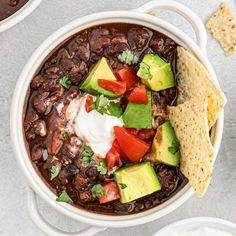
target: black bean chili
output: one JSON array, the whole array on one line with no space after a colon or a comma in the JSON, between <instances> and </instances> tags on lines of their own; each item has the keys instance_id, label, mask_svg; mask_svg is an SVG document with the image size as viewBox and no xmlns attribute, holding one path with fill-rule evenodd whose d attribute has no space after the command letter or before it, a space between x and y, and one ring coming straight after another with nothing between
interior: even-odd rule
<instances>
[{"instance_id":1,"label":"black bean chili","mask_svg":"<svg viewBox=\"0 0 236 236\"><path fill-rule=\"evenodd\" d=\"M73 201L75 206L97 213L121 215L140 212L156 206L166 201L179 191L187 182L186 178L183 176L178 167L172 167L161 164L153 164L155 170L162 185L162 190L142 198L126 204L121 204L119 200L104 204L100 204L91 194L91 188L94 184L107 182L114 178L113 174L101 175L95 166L87 166L82 163L80 156L83 149L83 144L78 143L77 136L70 136L65 138L59 128L66 126L66 121L62 115L58 114L58 104L63 103L64 107L68 106L71 100L84 92L79 90L79 86L84 80L95 63L102 57L106 57L112 69L120 68L124 65L117 59L117 55L127 49L132 50L139 58L139 63L147 52L157 54L165 60L171 63L173 72L175 75L176 44L173 40L158 32L139 25L116 23L118 24L100 25L84 30L74 35L68 39L48 57L32 80L30 87L30 92L29 97L26 101L26 107L24 127L26 142L29 148L32 161L35 166L39 171L42 177L58 196L64 189L69 194ZM153 100L152 110L154 122L153 129L137 131L139 138L151 143L154 136L156 128L166 120L166 106L174 103L177 93L175 87L158 92L152 92ZM71 84L69 89L65 89L59 84L58 80L66 74L70 75ZM61 170L58 176L50 181L50 170L54 165L59 165ZM121 97L121 105L124 109L127 104L128 91ZM137 71L139 65L133 65L133 70ZM124 160L121 165L124 166L128 164Z\"/></svg>"}]
</instances>

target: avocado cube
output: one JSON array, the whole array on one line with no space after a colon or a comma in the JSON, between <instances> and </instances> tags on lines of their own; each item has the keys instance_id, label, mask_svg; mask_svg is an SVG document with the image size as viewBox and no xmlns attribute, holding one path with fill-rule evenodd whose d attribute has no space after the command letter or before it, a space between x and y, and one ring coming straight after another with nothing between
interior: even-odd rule
<instances>
[{"instance_id":1,"label":"avocado cube","mask_svg":"<svg viewBox=\"0 0 236 236\"><path fill-rule=\"evenodd\" d=\"M157 55L151 54L146 54L143 59L140 67L137 73L138 76L142 79L142 83L154 91L158 91L170 88L176 86L175 81L173 73L171 69L171 65L165 61Z\"/></svg>"},{"instance_id":2,"label":"avocado cube","mask_svg":"<svg viewBox=\"0 0 236 236\"><path fill-rule=\"evenodd\" d=\"M176 137L175 132L169 121L165 122L165 123L158 127L156 134L153 141L152 147L152 151L155 155L156 160L167 165L174 166L179 166L180 158L179 143Z\"/></svg>"},{"instance_id":3,"label":"avocado cube","mask_svg":"<svg viewBox=\"0 0 236 236\"><path fill-rule=\"evenodd\" d=\"M80 89L89 93L97 95L98 94L103 94L103 95L113 99L119 97L118 95L99 86L98 81L98 79L103 79L115 81L117 79L116 78L106 60L105 57L102 57L97 63L91 71L83 83L81 84Z\"/></svg>"},{"instance_id":4,"label":"avocado cube","mask_svg":"<svg viewBox=\"0 0 236 236\"><path fill-rule=\"evenodd\" d=\"M133 128L152 128L152 95L150 90L147 90L148 102L147 104L138 104L133 102L129 102L122 117L124 122L124 126L126 127Z\"/></svg>"},{"instance_id":5,"label":"avocado cube","mask_svg":"<svg viewBox=\"0 0 236 236\"><path fill-rule=\"evenodd\" d=\"M115 172L115 177L117 184L119 188L121 198L120 199L121 203L126 203L140 198L160 190L161 189L161 185L155 172L150 162L144 162L142 163L136 164L134 165L121 168L116 171Z\"/></svg>"}]
</instances>

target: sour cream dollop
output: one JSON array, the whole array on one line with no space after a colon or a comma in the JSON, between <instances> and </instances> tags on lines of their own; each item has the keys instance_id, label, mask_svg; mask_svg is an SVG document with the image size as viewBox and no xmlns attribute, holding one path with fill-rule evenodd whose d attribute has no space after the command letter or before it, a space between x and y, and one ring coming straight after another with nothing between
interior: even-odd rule
<instances>
[{"instance_id":1,"label":"sour cream dollop","mask_svg":"<svg viewBox=\"0 0 236 236\"><path fill-rule=\"evenodd\" d=\"M81 98L77 98L71 101L71 103L67 109L67 119L73 121L73 127L77 136L88 145L91 147L95 154L99 155L100 157L104 158L111 147L114 139L114 135L113 126L123 126L123 122L122 118L119 118L105 114L101 114L95 110L89 111L91 112L86 112L85 108L86 96Z\"/></svg>"},{"instance_id":2,"label":"sour cream dollop","mask_svg":"<svg viewBox=\"0 0 236 236\"><path fill-rule=\"evenodd\" d=\"M209 227L202 227L189 231L176 233L171 236L235 236L235 235L228 232L213 228Z\"/></svg>"}]
</instances>

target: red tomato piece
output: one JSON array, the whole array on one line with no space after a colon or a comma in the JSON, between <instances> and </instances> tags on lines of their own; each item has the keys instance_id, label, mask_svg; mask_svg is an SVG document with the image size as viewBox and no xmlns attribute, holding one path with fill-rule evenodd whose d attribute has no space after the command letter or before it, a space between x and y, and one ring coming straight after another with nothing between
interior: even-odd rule
<instances>
[{"instance_id":1,"label":"red tomato piece","mask_svg":"<svg viewBox=\"0 0 236 236\"><path fill-rule=\"evenodd\" d=\"M107 80L103 79L99 79L98 82L99 86L114 93L118 95L123 95L121 94L125 93L126 89L126 84L124 82L118 81Z\"/></svg>"},{"instance_id":2,"label":"red tomato piece","mask_svg":"<svg viewBox=\"0 0 236 236\"><path fill-rule=\"evenodd\" d=\"M116 166L119 166L120 160L120 154L116 149L112 147L108 152L106 155L106 159L105 157L107 168L110 169L111 169Z\"/></svg>"},{"instance_id":3,"label":"red tomato piece","mask_svg":"<svg viewBox=\"0 0 236 236\"><path fill-rule=\"evenodd\" d=\"M121 160L126 163L130 163L130 161L126 155L125 155L120 146L117 140L116 139L113 141L112 148L115 149L120 155L120 160Z\"/></svg>"},{"instance_id":4,"label":"red tomato piece","mask_svg":"<svg viewBox=\"0 0 236 236\"><path fill-rule=\"evenodd\" d=\"M100 203L101 204L102 204L116 200L120 198L119 190L117 185L115 181L113 181L106 183L102 184L102 185L105 190L106 196L105 196L98 198L98 199Z\"/></svg>"},{"instance_id":5,"label":"red tomato piece","mask_svg":"<svg viewBox=\"0 0 236 236\"><path fill-rule=\"evenodd\" d=\"M88 112L88 113L94 109L89 107L93 104L93 100L92 96L87 96L85 106L86 112Z\"/></svg>"},{"instance_id":6,"label":"red tomato piece","mask_svg":"<svg viewBox=\"0 0 236 236\"><path fill-rule=\"evenodd\" d=\"M128 98L129 101L132 102L142 104L147 104L148 102L148 98L146 89L144 85L139 85L138 87L134 88L134 89L131 93Z\"/></svg>"},{"instance_id":7,"label":"red tomato piece","mask_svg":"<svg viewBox=\"0 0 236 236\"><path fill-rule=\"evenodd\" d=\"M134 71L129 67L125 66L126 67L123 67L114 71L114 72L118 79L125 82L126 84L126 89L128 90L135 87L138 81L137 77Z\"/></svg>"},{"instance_id":8,"label":"red tomato piece","mask_svg":"<svg viewBox=\"0 0 236 236\"><path fill-rule=\"evenodd\" d=\"M123 152L117 140L115 139L112 144L112 148L116 150L118 153L122 154Z\"/></svg>"},{"instance_id":9,"label":"red tomato piece","mask_svg":"<svg viewBox=\"0 0 236 236\"><path fill-rule=\"evenodd\" d=\"M148 150L150 146L135 136L129 133L125 128L117 126L115 126L114 129L115 136L121 148L125 154L129 159L131 162L135 163L139 162L144 155Z\"/></svg>"}]
</instances>

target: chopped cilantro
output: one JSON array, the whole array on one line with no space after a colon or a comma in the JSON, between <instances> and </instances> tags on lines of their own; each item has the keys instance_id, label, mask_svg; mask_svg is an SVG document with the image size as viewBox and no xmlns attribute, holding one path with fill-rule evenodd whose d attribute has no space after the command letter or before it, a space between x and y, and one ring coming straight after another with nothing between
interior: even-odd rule
<instances>
[{"instance_id":1,"label":"chopped cilantro","mask_svg":"<svg viewBox=\"0 0 236 236\"><path fill-rule=\"evenodd\" d=\"M50 180L52 180L59 175L61 168L62 167L58 164L53 166L52 166L50 170L51 176Z\"/></svg>"},{"instance_id":2,"label":"chopped cilantro","mask_svg":"<svg viewBox=\"0 0 236 236\"><path fill-rule=\"evenodd\" d=\"M122 114L122 110L119 104L114 102L110 102L108 101L110 100L103 95L99 95L101 96L97 96L96 101L89 107L95 109L101 114L106 114L112 116L118 117L119 118Z\"/></svg>"},{"instance_id":3,"label":"chopped cilantro","mask_svg":"<svg viewBox=\"0 0 236 236\"><path fill-rule=\"evenodd\" d=\"M119 118L120 116L121 118L122 113L122 109L120 105L119 104L114 102L110 102L107 106L107 112L105 112L109 115L114 116Z\"/></svg>"},{"instance_id":4,"label":"chopped cilantro","mask_svg":"<svg viewBox=\"0 0 236 236\"><path fill-rule=\"evenodd\" d=\"M102 114L106 113L106 109L107 111L106 107L109 102L109 100L103 95L98 96L96 97L95 106L94 108L100 113Z\"/></svg>"},{"instance_id":5,"label":"chopped cilantro","mask_svg":"<svg viewBox=\"0 0 236 236\"><path fill-rule=\"evenodd\" d=\"M68 138L69 137L69 133L65 130L61 130L61 133L64 138Z\"/></svg>"},{"instance_id":6,"label":"chopped cilantro","mask_svg":"<svg viewBox=\"0 0 236 236\"><path fill-rule=\"evenodd\" d=\"M128 188L127 187L127 185L123 183L119 183L119 184L121 188L122 189Z\"/></svg>"},{"instance_id":7,"label":"chopped cilantro","mask_svg":"<svg viewBox=\"0 0 236 236\"><path fill-rule=\"evenodd\" d=\"M103 160L99 163L101 164L97 167L98 172L102 175L105 175L107 172L107 168L105 160Z\"/></svg>"},{"instance_id":8,"label":"chopped cilantro","mask_svg":"<svg viewBox=\"0 0 236 236\"><path fill-rule=\"evenodd\" d=\"M172 141L172 146L169 146L168 149L169 152L174 155L179 151L180 145L179 141L176 139Z\"/></svg>"},{"instance_id":9,"label":"chopped cilantro","mask_svg":"<svg viewBox=\"0 0 236 236\"><path fill-rule=\"evenodd\" d=\"M122 53L118 55L118 59L122 62L129 65L136 64L138 63L138 58L134 53L127 49L128 50L123 51Z\"/></svg>"},{"instance_id":10,"label":"chopped cilantro","mask_svg":"<svg viewBox=\"0 0 236 236\"><path fill-rule=\"evenodd\" d=\"M107 196L105 190L102 186L101 184L97 184L93 186L92 189L92 196L95 198L99 198L105 196L105 197Z\"/></svg>"},{"instance_id":11,"label":"chopped cilantro","mask_svg":"<svg viewBox=\"0 0 236 236\"><path fill-rule=\"evenodd\" d=\"M91 158L94 154L93 149L92 151L91 147L87 146L85 146L84 150L81 155L81 159L84 164L87 165L92 164L92 162Z\"/></svg>"},{"instance_id":12,"label":"chopped cilantro","mask_svg":"<svg viewBox=\"0 0 236 236\"><path fill-rule=\"evenodd\" d=\"M150 72L150 68L149 65L145 64L147 63L142 62L140 65L141 71L140 69L141 74L140 72L140 77L145 80L149 80L152 79L152 76Z\"/></svg>"},{"instance_id":13,"label":"chopped cilantro","mask_svg":"<svg viewBox=\"0 0 236 236\"><path fill-rule=\"evenodd\" d=\"M61 195L57 197L56 201L59 202L73 203L73 201L70 197L66 192L64 189L63 192L60 194Z\"/></svg>"},{"instance_id":14,"label":"chopped cilantro","mask_svg":"<svg viewBox=\"0 0 236 236\"><path fill-rule=\"evenodd\" d=\"M70 87L71 83L70 78L69 80L69 75L68 74L63 77L59 79L59 83L64 87L68 89Z\"/></svg>"}]
</instances>

